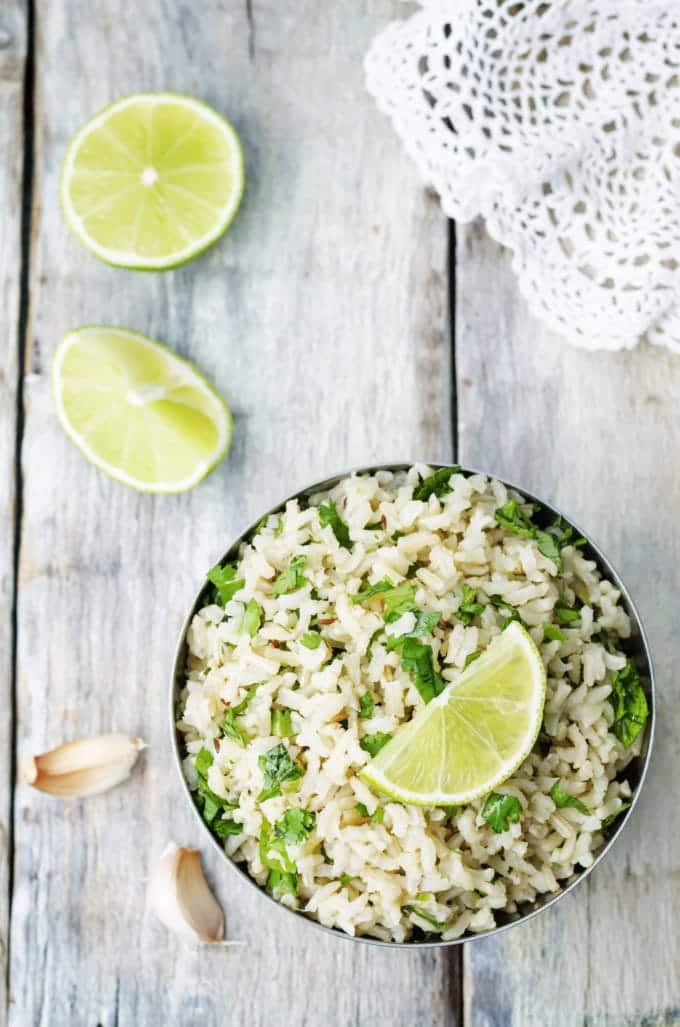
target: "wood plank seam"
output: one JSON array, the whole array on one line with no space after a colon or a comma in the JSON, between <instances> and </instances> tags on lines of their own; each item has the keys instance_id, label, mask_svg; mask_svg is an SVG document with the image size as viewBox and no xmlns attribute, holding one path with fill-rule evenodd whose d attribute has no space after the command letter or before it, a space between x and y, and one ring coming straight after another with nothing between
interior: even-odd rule
<instances>
[{"instance_id":1,"label":"wood plank seam","mask_svg":"<svg viewBox=\"0 0 680 1027\"><path fill-rule=\"evenodd\" d=\"M12 642L10 696L11 721L10 730L10 770L8 824L8 919L7 927L6 978L7 1008L4 1012L6 1018L11 1000L11 926L14 874L15 831L14 822L17 773L17 664L19 556L21 543L22 511L22 479L21 460L24 425L24 380L26 361L26 350L29 334L29 290L32 222L33 218L34 132L34 84L35 80L34 47L35 14L34 0L26 0L26 54L24 70L23 111L23 149L20 271L19 278L19 303L16 344L18 348L17 361L16 426L14 460L14 487L15 493L13 547L13 569L11 603L11 636Z\"/></svg>"}]
</instances>

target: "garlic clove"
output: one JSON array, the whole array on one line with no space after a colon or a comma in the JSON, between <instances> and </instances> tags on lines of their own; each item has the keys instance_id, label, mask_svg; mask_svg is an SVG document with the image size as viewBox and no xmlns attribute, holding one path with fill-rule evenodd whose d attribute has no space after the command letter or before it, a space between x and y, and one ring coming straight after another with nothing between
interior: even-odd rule
<instances>
[{"instance_id":1,"label":"garlic clove","mask_svg":"<svg viewBox=\"0 0 680 1027\"><path fill-rule=\"evenodd\" d=\"M119 733L82 739L62 745L44 754L25 758L21 764L22 775L28 784L46 793L65 798L83 797L100 793L113 787L128 777L145 743L140 738L131 738Z\"/></svg>"},{"instance_id":2,"label":"garlic clove","mask_svg":"<svg viewBox=\"0 0 680 1027\"><path fill-rule=\"evenodd\" d=\"M161 921L170 929L189 942L221 943L225 945L243 943L237 942L224 942L224 916L220 906L210 890L203 873L199 850L180 847L170 841L152 872L147 890L147 904Z\"/></svg>"}]
</instances>

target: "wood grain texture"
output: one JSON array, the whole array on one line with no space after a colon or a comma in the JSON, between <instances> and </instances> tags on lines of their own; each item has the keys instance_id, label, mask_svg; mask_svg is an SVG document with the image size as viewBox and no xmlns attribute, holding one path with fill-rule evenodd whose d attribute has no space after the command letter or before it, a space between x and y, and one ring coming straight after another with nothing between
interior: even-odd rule
<instances>
[{"instance_id":1,"label":"wood grain texture","mask_svg":"<svg viewBox=\"0 0 680 1027\"><path fill-rule=\"evenodd\" d=\"M532 320L519 296L508 258L478 224L458 229L456 355L461 460L509 478L557 504L600 543L632 591L649 634L658 680L658 732L651 773L639 811L604 864L571 896L530 923L498 938L467 946L465 960L465 1025L472 1027L667 1027L680 1023L680 933L680 808L670 797L675 788L680 747L680 651L676 642L680 615L680 479L676 468L680 445L680 361L663 350L647 347L619 354L587 353L570 347Z\"/></svg>"},{"instance_id":2,"label":"wood grain texture","mask_svg":"<svg viewBox=\"0 0 680 1027\"><path fill-rule=\"evenodd\" d=\"M113 729L143 735L150 745L131 781L117 790L82 803L58 804L22 788L16 802L16 886L12 938L13 1027L157 1027L374 1025L453 1027L458 1003L456 961L445 954L384 952L324 936L267 904L206 850L205 865L227 912L228 933L249 943L245 951L197 951L185 948L144 910L144 879L169 837L186 844L205 844L175 780L166 719L168 680L176 634L195 587L241 526L288 491L352 463L417 455L451 456L446 224L364 90L361 59L372 35L398 10L396 0L345 5L215 0L198 5L152 0L140 5L118 0L53 0L37 6L37 235L31 271L30 344L23 465L25 480L19 595L19 736L22 750L39 751L65 739ZM58 166L69 136L91 113L120 95L144 89L170 89L200 96L232 119L244 142L248 179L244 205L226 239L191 266L158 276L112 270L82 250L62 223L57 200ZM204 484L186 496L157 498L134 494L89 467L56 425L47 374L53 346L67 329L92 321L123 324L166 341L196 361L231 402L235 416L234 446L228 459Z\"/></svg>"},{"instance_id":3,"label":"wood grain texture","mask_svg":"<svg viewBox=\"0 0 680 1027\"><path fill-rule=\"evenodd\" d=\"M14 548L16 492L15 463L19 342L18 338L20 297L22 188L23 172L23 102L26 49L26 23L24 3L5 0L0 11L0 175L0 210L2 214L0 233L0 593L2 604L0 623L0 1024L6 1023L7 1001L7 963L9 931L9 885L12 766L12 690L13 668L12 611L14 599Z\"/></svg>"}]
</instances>

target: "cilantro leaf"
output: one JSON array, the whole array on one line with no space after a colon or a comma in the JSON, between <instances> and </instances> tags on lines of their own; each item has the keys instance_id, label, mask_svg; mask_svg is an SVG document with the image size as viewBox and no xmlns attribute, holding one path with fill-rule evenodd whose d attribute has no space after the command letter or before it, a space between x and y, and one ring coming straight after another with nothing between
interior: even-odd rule
<instances>
[{"instance_id":1,"label":"cilantro leaf","mask_svg":"<svg viewBox=\"0 0 680 1027\"><path fill-rule=\"evenodd\" d=\"M535 526L528 515L523 511L518 501L513 499L502 507L496 509L495 514L495 519L499 525L514 534L524 538L534 538L536 530Z\"/></svg>"},{"instance_id":2,"label":"cilantro leaf","mask_svg":"<svg viewBox=\"0 0 680 1027\"><path fill-rule=\"evenodd\" d=\"M603 630L591 636L591 641L602 645L609 654L616 654L618 650L615 643L606 631Z\"/></svg>"},{"instance_id":3,"label":"cilantro leaf","mask_svg":"<svg viewBox=\"0 0 680 1027\"><path fill-rule=\"evenodd\" d=\"M292 718L290 709L278 709L274 708L271 714L271 734L282 738L287 737L291 737L295 734L292 724Z\"/></svg>"},{"instance_id":4,"label":"cilantro leaf","mask_svg":"<svg viewBox=\"0 0 680 1027\"><path fill-rule=\"evenodd\" d=\"M372 822L378 824L382 824L384 820L384 806L379 805L374 812L371 817Z\"/></svg>"},{"instance_id":5,"label":"cilantro leaf","mask_svg":"<svg viewBox=\"0 0 680 1027\"><path fill-rule=\"evenodd\" d=\"M321 636L318 632L313 631L305 633L301 638L300 641L302 645L311 650L317 649L321 644L322 640Z\"/></svg>"},{"instance_id":6,"label":"cilantro leaf","mask_svg":"<svg viewBox=\"0 0 680 1027\"><path fill-rule=\"evenodd\" d=\"M203 818L211 826L218 813L226 809L232 809L232 805L212 791L207 782L207 774L214 761L214 756L208 749L202 748L197 755L194 764L198 779L196 802Z\"/></svg>"},{"instance_id":7,"label":"cilantro leaf","mask_svg":"<svg viewBox=\"0 0 680 1027\"><path fill-rule=\"evenodd\" d=\"M456 466L441 468L428 477L424 479L418 487L414 489L413 496L414 500L424 501L428 500L431 495L435 495L440 498L450 493L453 489L450 480L453 474L460 472L460 467Z\"/></svg>"},{"instance_id":8,"label":"cilantro leaf","mask_svg":"<svg viewBox=\"0 0 680 1027\"><path fill-rule=\"evenodd\" d=\"M219 819L212 824L213 830L219 838L242 834L244 829L242 824L237 822L232 819Z\"/></svg>"},{"instance_id":9,"label":"cilantro leaf","mask_svg":"<svg viewBox=\"0 0 680 1027\"><path fill-rule=\"evenodd\" d=\"M274 833L277 838L282 838L286 844L300 845L308 838L316 823L316 813L297 808L287 810L282 818L274 826Z\"/></svg>"},{"instance_id":10,"label":"cilantro leaf","mask_svg":"<svg viewBox=\"0 0 680 1027\"><path fill-rule=\"evenodd\" d=\"M435 916L415 905L408 904L401 907L403 912L414 915L428 923L437 930L443 930L446 926L446 922L437 920Z\"/></svg>"},{"instance_id":11,"label":"cilantro leaf","mask_svg":"<svg viewBox=\"0 0 680 1027\"><path fill-rule=\"evenodd\" d=\"M567 626L580 620L581 615L580 610L575 607L571 607L564 599L558 599L554 607L554 612L559 622L562 626Z\"/></svg>"},{"instance_id":12,"label":"cilantro leaf","mask_svg":"<svg viewBox=\"0 0 680 1027\"><path fill-rule=\"evenodd\" d=\"M245 712L258 687L257 683L248 689L244 698L240 703L226 710L223 718L222 729L225 736L230 738L245 748L248 741L247 737L243 731L236 722L236 718Z\"/></svg>"},{"instance_id":13,"label":"cilantro leaf","mask_svg":"<svg viewBox=\"0 0 680 1027\"><path fill-rule=\"evenodd\" d=\"M416 588L410 581L405 581L398 585L386 591L383 596L384 601L385 623L395 623L402 615L415 609L415 600Z\"/></svg>"},{"instance_id":14,"label":"cilantro leaf","mask_svg":"<svg viewBox=\"0 0 680 1027\"><path fill-rule=\"evenodd\" d=\"M368 585L361 589L356 595L352 596L352 601L354 604L363 603L376 595L387 592L394 587L391 579L385 578L372 585Z\"/></svg>"},{"instance_id":15,"label":"cilantro leaf","mask_svg":"<svg viewBox=\"0 0 680 1027\"><path fill-rule=\"evenodd\" d=\"M280 795L282 784L299 779L303 774L303 770L298 763L291 758L285 745L281 742L276 746L258 757L258 765L262 771L264 787L257 799L262 802L269 798Z\"/></svg>"},{"instance_id":16,"label":"cilantro leaf","mask_svg":"<svg viewBox=\"0 0 680 1027\"><path fill-rule=\"evenodd\" d=\"M245 583L244 579L236 579L236 565L228 563L222 566L218 564L212 567L207 573L207 578L214 586L214 601L220 605L225 606L228 601L238 592L244 587Z\"/></svg>"},{"instance_id":17,"label":"cilantro leaf","mask_svg":"<svg viewBox=\"0 0 680 1027\"><path fill-rule=\"evenodd\" d=\"M633 744L644 727L649 715L648 703L644 692L641 686L638 672L633 660L629 660L621 671L612 673L612 682L613 692L609 699L614 708L614 718L613 731L619 741L627 748Z\"/></svg>"},{"instance_id":18,"label":"cilantro leaf","mask_svg":"<svg viewBox=\"0 0 680 1027\"><path fill-rule=\"evenodd\" d=\"M365 751L369 753L371 757L375 757L380 750L391 740L392 734L381 732L376 733L367 735L360 741L360 747Z\"/></svg>"},{"instance_id":19,"label":"cilantro leaf","mask_svg":"<svg viewBox=\"0 0 680 1027\"><path fill-rule=\"evenodd\" d=\"M484 609L484 605L476 600L476 589L466 584L463 587L462 600L456 614L457 618L465 625L469 625L474 617L480 615Z\"/></svg>"},{"instance_id":20,"label":"cilantro leaf","mask_svg":"<svg viewBox=\"0 0 680 1027\"><path fill-rule=\"evenodd\" d=\"M522 813L522 805L516 797L511 795L498 793L491 793L487 798L482 809L482 816L495 833L501 833L507 830L510 823L515 823L519 821Z\"/></svg>"},{"instance_id":21,"label":"cilantro leaf","mask_svg":"<svg viewBox=\"0 0 680 1027\"><path fill-rule=\"evenodd\" d=\"M358 875L350 875L346 873L341 873L338 879L343 885L349 884L352 880L358 879Z\"/></svg>"},{"instance_id":22,"label":"cilantro leaf","mask_svg":"<svg viewBox=\"0 0 680 1027\"><path fill-rule=\"evenodd\" d=\"M321 504L318 509L319 519L322 527L330 526L339 544L345 548L350 549L352 545L348 526L342 519L334 503L330 501L326 504Z\"/></svg>"},{"instance_id":23,"label":"cilantro leaf","mask_svg":"<svg viewBox=\"0 0 680 1027\"><path fill-rule=\"evenodd\" d=\"M445 683L435 669L432 647L422 643L410 636L402 636L396 639L392 638L388 641L388 649L400 652L402 669L414 676L414 683L423 700L428 703L443 690Z\"/></svg>"},{"instance_id":24,"label":"cilantro leaf","mask_svg":"<svg viewBox=\"0 0 680 1027\"><path fill-rule=\"evenodd\" d=\"M288 855L284 838L275 835L269 822L263 817L260 835L259 846L260 861L263 867L271 870L266 884L272 892L287 892L293 896L297 894L298 879L295 865Z\"/></svg>"},{"instance_id":25,"label":"cilantro leaf","mask_svg":"<svg viewBox=\"0 0 680 1027\"><path fill-rule=\"evenodd\" d=\"M359 717L363 719L369 719L373 714L375 705L375 701L373 696L370 692L366 692L359 698Z\"/></svg>"},{"instance_id":26,"label":"cilantro leaf","mask_svg":"<svg viewBox=\"0 0 680 1027\"><path fill-rule=\"evenodd\" d=\"M271 890L273 894L279 894L287 892L293 896L297 896L298 884L298 877L296 871L286 872L274 869L270 871L267 882L267 887Z\"/></svg>"},{"instance_id":27,"label":"cilantro leaf","mask_svg":"<svg viewBox=\"0 0 680 1027\"><path fill-rule=\"evenodd\" d=\"M463 669L467 669L468 666L482 655L480 650L475 652L469 653L465 660Z\"/></svg>"},{"instance_id":28,"label":"cilantro leaf","mask_svg":"<svg viewBox=\"0 0 680 1027\"><path fill-rule=\"evenodd\" d=\"M412 630L407 634L412 637L421 637L426 634L431 634L438 625L441 619L441 613L435 611L415 610L416 618L416 622Z\"/></svg>"},{"instance_id":29,"label":"cilantro leaf","mask_svg":"<svg viewBox=\"0 0 680 1027\"><path fill-rule=\"evenodd\" d=\"M631 802L629 801L623 803L617 810L610 814L602 820L602 828L606 830L614 823L618 816L631 806Z\"/></svg>"},{"instance_id":30,"label":"cilantro leaf","mask_svg":"<svg viewBox=\"0 0 680 1027\"><path fill-rule=\"evenodd\" d=\"M207 776L208 771L214 761L214 757L212 753L203 746L196 757L195 760L195 770L199 776Z\"/></svg>"},{"instance_id":31,"label":"cilantro leaf","mask_svg":"<svg viewBox=\"0 0 680 1027\"><path fill-rule=\"evenodd\" d=\"M361 802L357 802L355 805L355 809L360 816L366 819L368 819L370 816L367 806Z\"/></svg>"},{"instance_id":32,"label":"cilantro leaf","mask_svg":"<svg viewBox=\"0 0 680 1027\"><path fill-rule=\"evenodd\" d=\"M558 574L562 574L564 569L559 543L557 538L552 532L536 529L535 534L538 548L540 552L554 563Z\"/></svg>"},{"instance_id":33,"label":"cilantro leaf","mask_svg":"<svg viewBox=\"0 0 680 1027\"><path fill-rule=\"evenodd\" d=\"M513 606L505 600L500 595L490 595L488 598L493 605L507 614L506 618L501 627L502 631L506 629L510 623L515 622L523 623L521 616L517 608Z\"/></svg>"},{"instance_id":34,"label":"cilantro leaf","mask_svg":"<svg viewBox=\"0 0 680 1027\"><path fill-rule=\"evenodd\" d=\"M307 563L307 557L303 555L293 558L288 567L275 579L272 590L272 594L275 598L301 588L308 583L307 579L303 576L302 572Z\"/></svg>"},{"instance_id":35,"label":"cilantro leaf","mask_svg":"<svg viewBox=\"0 0 680 1027\"><path fill-rule=\"evenodd\" d=\"M557 641L564 642L567 636L555 625L546 622L543 626L544 639L550 641Z\"/></svg>"},{"instance_id":36,"label":"cilantro leaf","mask_svg":"<svg viewBox=\"0 0 680 1027\"><path fill-rule=\"evenodd\" d=\"M574 808L584 815L589 815L590 811L581 800L576 797L571 795L563 789L558 779L553 785L551 789L550 795L557 808Z\"/></svg>"},{"instance_id":37,"label":"cilantro leaf","mask_svg":"<svg viewBox=\"0 0 680 1027\"><path fill-rule=\"evenodd\" d=\"M255 599L250 599L246 605L242 622L242 630L247 633L250 637L254 637L257 633L262 623L262 610Z\"/></svg>"}]
</instances>

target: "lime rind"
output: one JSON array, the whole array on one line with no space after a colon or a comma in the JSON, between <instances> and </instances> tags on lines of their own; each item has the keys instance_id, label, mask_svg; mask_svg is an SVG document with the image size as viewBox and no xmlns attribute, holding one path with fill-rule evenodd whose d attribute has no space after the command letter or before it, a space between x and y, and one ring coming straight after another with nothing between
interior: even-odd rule
<instances>
[{"instance_id":1,"label":"lime rind","mask_svg":"<svg viewBox=\"0 0 680 1027\"><path fill-rule=\"evenodd\" d=\"M541 729L546 690L546 671L538 649L527 631L515 621L464 673L409 722L398 730L393 738L370 763L364 767L359 776L372 787L398 801L421 806L458 805L471 802L492 791L513 775L530 753ZM530 714L522 731L522 737L510 755L497 759L499 769L489 773L473 787L445 791L436 789L425 791L398 784L390 778L389 768L395 764L400 754L417 744L417 736L455 697L456 690L463 690L469 682L481 679L494 656L494 645L500 645L509 652L522 651L531 676ZM488 737L484 737L486 728L481 717L467 726L480 737L488 749ZM431 762L426 759L421 764L426 777L429 773ZM494 705L493 697L490 701L478 699L481 704ZM441 746L442 759L446 751L446 745ZM507 703L512 700L503 700L509 713ZM443 714L440 719L444 723Z\"/></svg>"},{"instance_id":2,"label":"lime rind","mask_svg":"<svg viewBox=\"0 0 680 1027\"><path fill-rule=\"evenodd\" d=\"M134 331L113 326L92 324L75 329L66 334L57 346L52 363L52 389L58 420L67 435L89 462L115 480L139 492L159 494L174 494L188 491L205 478L223 459L230 448L233 430L232 416L229 407L205 376L189 361L178 355L165 344ZM179 480L150 483L127 473L123 468L103 459L73 426L64 407L61 388L63 363L71 347L86 340L88 335L98 336L102 333L132 340L160 355L178 376L181 383L196 389L203 394L211 406L214 416L212 420L217 428L218 439L210 459L200 461L191 475Z\"/></svg>"},{"instance_id":3,"label":"lime rind","mask_svg":"<svg viewBox=\"0 0 680 1027\"><path fill-rule=\"evenodd\" d=\"M59 189L61 206L67 224L78 240L91 252L110 266L131 270L153 271L170 270L184 265L210 248L227 230L240 206L245 186L245 168L242 147L237 133L229 121L207 104L187 95L178 93L149 92L128 95L106 106L82 126L70 141L61 168ZM69 185L78 151L88 136L101 127L111 115L140 102L165 103L179 103L184 107L192 110L216 127L229 147L231 161L230 170L234 178L234 186L227 204L213 227L201 237L194 240L183 249L174 251L161 260L150 259L133 252L117 251L101 245L83 228L82 220L73 208L69 192Z\"/></svg>"}]
</instances>

